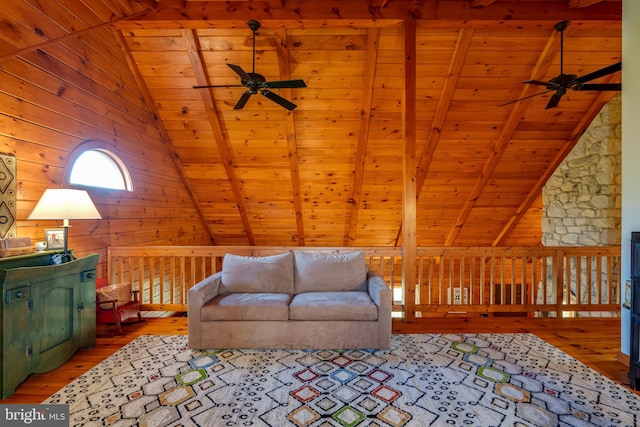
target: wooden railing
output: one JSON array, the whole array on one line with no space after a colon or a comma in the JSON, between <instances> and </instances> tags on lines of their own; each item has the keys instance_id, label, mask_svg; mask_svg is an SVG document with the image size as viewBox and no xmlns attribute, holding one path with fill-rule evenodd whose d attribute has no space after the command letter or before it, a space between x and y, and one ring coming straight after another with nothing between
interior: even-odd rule
<instances>
[{"instance_id":1,"label":"wooden railing","mask_svg":"<svg viewBox=\"0 0 640 427\"><path fill-rule=\"evenodd\" d=\"M416 317L439 316L456 314L477 315L547 315L551 316L584 315L619 315L621 300L620 247L547 247L525 248L473 247L418 248L416 254L417 283L413 286L402 284L402 250L382 247L344 247L340 248L191 246L187 247L166 246L109 247L108 252L108 275L110 283L131 282L133 289L139 289L145 311L186 311L186 291L202 279L221 270L224 253L251 256L260 256L298 250L332 253L364 251L369 268L381 275L393 290L393 310L395 316L404 317L405 302L410 294L415 296Z\"/></svg>"}]
</instances>

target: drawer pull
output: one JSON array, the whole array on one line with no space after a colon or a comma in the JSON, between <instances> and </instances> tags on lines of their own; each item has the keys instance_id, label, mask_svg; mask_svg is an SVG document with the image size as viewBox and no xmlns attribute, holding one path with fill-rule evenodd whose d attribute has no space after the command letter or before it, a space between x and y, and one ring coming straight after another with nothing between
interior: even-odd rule
<instances>
[{"instance_id":1,"label":"drawer pull","mask_svg":"<svg viewBox=\"0 0 640 427\"><path fill-rule=\"evenodd\" d=\"M16 292L15 296L17 297L15 298L23 298L25 296L23 291L20 291Z\"/></svg>"}]
</instances>

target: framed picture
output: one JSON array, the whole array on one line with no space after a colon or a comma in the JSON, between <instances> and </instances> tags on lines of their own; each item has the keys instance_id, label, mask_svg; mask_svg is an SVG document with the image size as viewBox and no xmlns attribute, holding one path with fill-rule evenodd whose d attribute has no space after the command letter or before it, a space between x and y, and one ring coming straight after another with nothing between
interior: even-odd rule
<instances>
[{"instance_id":1,"label":"framed picture","mask_svg":"<svg viewBox=\"0 0 640 427\"><path fill-rule=\"evenodd\" d=\"M44 237L47 244L47 249L51 250L60 249L64 249L64 228L46 228L44 232Z\"/></svg>"}]
</instances>

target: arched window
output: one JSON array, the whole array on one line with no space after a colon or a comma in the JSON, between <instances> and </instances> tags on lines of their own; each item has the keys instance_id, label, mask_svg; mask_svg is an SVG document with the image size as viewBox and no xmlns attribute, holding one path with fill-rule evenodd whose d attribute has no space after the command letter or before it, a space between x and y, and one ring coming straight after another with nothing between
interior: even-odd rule
<instances>
[{"instance_id":1,"label":"arched window","mask_svg":"<svg viewBox=\"0 0 640 427\"><path fill-rule=\"evenodd\" d=\"M129 191L133 190L130 176L127 169L122 161L116 154L109 150L102 148L83 148L74 156L68 177L69 184L74 185L86 186Z\"/></svg>"}]
</instances>

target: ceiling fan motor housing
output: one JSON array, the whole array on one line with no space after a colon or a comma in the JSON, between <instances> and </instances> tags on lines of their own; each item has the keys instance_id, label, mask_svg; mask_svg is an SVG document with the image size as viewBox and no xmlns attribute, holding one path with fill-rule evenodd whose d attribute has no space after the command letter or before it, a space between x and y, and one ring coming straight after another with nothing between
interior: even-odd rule
<instances>
[{"instance_id":1,"label":"ceiling fan motor housing","mask_svg":"<svg viewBox=\"0 0 640 427\"><path fill-rule=\"evenodd\" d=\"M258 21L254 20L249 20L247 23L247 24L252 31L255 32L261 27L261 25Z\"/></svg>"}]
</instances>

